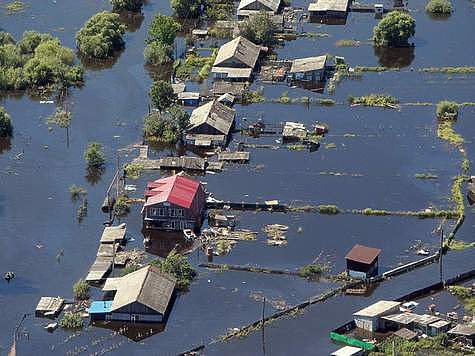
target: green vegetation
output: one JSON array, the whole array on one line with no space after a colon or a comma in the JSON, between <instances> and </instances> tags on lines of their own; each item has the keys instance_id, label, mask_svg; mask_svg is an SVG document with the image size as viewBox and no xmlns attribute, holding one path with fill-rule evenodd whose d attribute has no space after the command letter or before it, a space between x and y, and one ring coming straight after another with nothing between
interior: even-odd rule
<instances>
[{"instance_id":1,"label":"green vegetation","mask_svg":"<svg viewBox=\"0 0 475 356\"><path fill-rule=\"evenodd\" d=\"M400 102L394 97L389 95L381 94L372 94L358 97L356 96L351 96L347 99L351 105L361 105L375 107L394 107Z\"/></svg>"},{"instance_id":2,"label":"green vegetation","mask_svg":"<svg viewBox=\"0 0 475 356\"><path fill-rule=\"evenodd\" d=\"M47 120L47 124L52 125L56 125L62 128L69 128L71 120L72 114L70 111L68 111L58 108L55 112L55 113L48 117Z\"/></svg>"},{"instance_id":3,"label":"green vegetation","mask_svg":"<svg viewBox=\"0 0 475 356\"><path fill-rule=\"evenodd\" d=\"M438 179L438 176L430 173L417 173L416 175L415 173L415 178L420 179Z\"/></svg>"},{"instance_id":4,"label":"green vegetation","mask_svg":"<svg viewBox=\"0 0 475 356\"><path fill-rule=\"evenodd\" d=\"M0 46L2 46L8 44L15 44L15 40L11 34L5 31L1 31L0 29Z\"/></svg>"},{"instance_id":5,"label":"green vegetation","mask_svg":"<svg viewBox=\"0 0 475 356\"><path fill-rule=\"evenodd\" d=\"M89 299L90 295L89 293L90 291L90 287L88 283L84 280L80 278L73 286L73 290L74 296L76 300L85 300Z\"/></svg>"},{"instance_id":6,"label":"green vegetation","mask_svg":"<svg viewBox=\"0 0 475 356\"><path fill-rule=\"evenodd\" d=\"M459 106L456 102L444 100L438 103L436 107L436 114L438 119L445 120L456 120L459 112Z\"/></svg>"},{"instance_id":7,"label":"green vegetation","mask_svg":"<svg viewBox=\"0 0 475 356\"><path fill-rule=\"evenodd\" d=\"M144 121L144 138L149 141L170 144L175 143L181 139L184 131L189 124L189 114L179 107L178 106L174 106L163 112L154 112L147 116Z\"/></svg>"},{"instance_id":8,"label":"green vegetation","mask_svg":"<svg viewBox=\"0 0 475 356\"><path fill-rule=\"evenodd\" d=\"M265 97L264 97L261 89L259 89L255 91L246 91L242 93L242 104L246 105L249 104L258 103L262 103L266 101Z\"/></svg>"},{"instance_id":9,"label":"green vegetation","mask_svg":"<svg viewBox=\"0 0 475 356\"><path fill-rule=\"evenodd\" d=\"M361 45L360 41L349 39L343 39L335 42L335 46L340 47L357 47Z\"/></svg>"},{"instance_id":10,"label":"green vegetation","mask_svg":"<svg viewBox=\"0 0 475 356\"><path fill-rule=\"evenodd\" d=\"M124 48L125 43L122 36L125 32L125 26L120 23L119 15L114 13L103 11L90 18L80 30L76 33L76 42L78 50L83 56L94 59L107 59L113 57L116 52Z\"/></svg>"},{"instance_id":11,"label":"green vegetation","mask_svg":"<svg viewBox=\"0 0 475 356\"><path fill-rule=\"evenodd\" d=\"M43 34L32 31L26 31L20 41L15 44L12 37L4 32L1 38L2 44L0 46L0 90L10 91L17 90L35 89L40 86L46 86L51 87L54 85L64 88L74 85L79 85L83 79L83 70L81 66L74 64L74 54L71 49L61 46L60 41L48 34Z\"/></svg>"},{"instance_id":12,"label":"green vegetation","mask_svg":"<svg viewBox=\"0 0 475 356\"><path fill-rule=\"evenodd\" d=\"M129 178L135 180L139 178L142 170L144 169L144 165L139 163L128 163L124 168L125 173L127 178Z\"/></svg>"},{"instance_id":13,"label":"green vegetation","mask_svg":"<svg viewBox=\"0 0 475 356\"><path fill-rule=\"evenodd\" d=\"M377 46L399 46L408 44L408 39L415 35L415 21L409 14L398 11L393 11L386 15L374 28L374 44Z\"/></svg>"},{"instance_id":14,"label":"green vegetation","mask_svg":"<svg viewBox=\"0 0 475 356\"><path fill-rule=\"evenodd\" d=\"M121 271L120 275L123 276L127 275L128 274L136 271L141 268L141 266L135 263L131 264L129 264L124 268Z\"/></svg>"},{"instance_id":15,"label":"green vegetation","mask_svg":"<svg viewBox=\"0 0 475 356\"><path fill-rule=\"evenodd\" d=\"M206 0L205 11L208 19L217 21L218 20L230 20L233 18L233 14L235 9L233 0Z\"/></svg>"},{"instance_id":16,"label":"green vegetation","mask_svg":"<svg viewBox=\"0 0 475 356\"><path fill-rule=\"evenodd\" d=\"M175 15L180 18L198 18L200 14L200 8L204 1L202 0L171 0L171 6L174 11Z\"/></svg>"},{"instance_id":17,"label":"green vegetation","mask_svg":"<svg viewBox=\"0 0 475 356\"><path fill-rule=\"evenodd\" d=\"M331 78L328 83L327 89L330 94L333 94L335 90L337 85L345 78L356 79L360 79L362 76L360 72L351 72L349 71L349 67L346 63L341 63L336 65L334 74Z\"/></svg>"},{"instance_id":18,"label":"green vegetation","mask_svg":"<svg viewBox=\"0 0 475 356\"><path fill-rule=\"evenodd\" d=\"M289 96L288 95L288 91L284 91L286 92L283 92L279 98L279 102L283 104L290 104L291 102L291 100Z\"/></svg>"},{"instance_id":19,"label":"green vegetation","mask_svg":"<svg viewBox=\"0 0 475 356\"><path fill-rule=\"evenodd\" d=\"M333 205L319 205L318 207L318 211L320 214L333 215L339 214L341 212L337 206Z\"/></svg>"},{"instance_id":20,"label":"green vegetation","mask_svg":"<svg viewBox=\"0 0 475 356\"><path fill-rule=\"evenodd\" d=\"M468 243L464 241L458 240L452 240L448 246L449 249L452 250L458 250L456 251L464 250L470 248L475 248L475 242Z\"/></svg>"},{"instance_id":21,"label":"green vegetation","mask_svg":"<svg viewBox=\"0 0 475 356\"><path fill-rule=\"evenodd\" d=\"M104 166L105 162L105 156L102 149L102 145L100 143L94 142L90 142L92 143L89 143L84 153L84 158L89 168L100 168Z\"/></svg>"},{"instance_id":22,"label":"green vegetation","mask_svg":"<svg viewBox=\"0 0 475 356\"><path fill-rule=\"evenodd\" d=\"M151 100L153 106L161 112L171 107L175 102L177 97L173 90L171 84L162 80L154 82L149 92L149 96Z\"/></svg>"},{"instance_id":23,"label":"green vegetation","mask_svg":"<svg viewBox=\"0 0 475 356\"><path fill-rule=\"evenodd\" d=\"M302 278L311 279L315 279L327 270L327 267L323 265L315 263L311 263L313 264L306 265L302 267L300 267L298 271L298 275Z\"/></svg>"},{"instance_id":24,"label":"green vegetation","mask_svg":"<svg viewBox=\"0 0 475 356\"><path fill-rule=\"evenodd\" d=\"M362 214L364 215L371 216L384 216L391 215L391 213L387 211L383 210L372 209L370 208L366 208L362 210Z\"/></svg>"},{"instance_id":25,"label":"green vegetation","mask_svg":"<svg viewBox=\"0 0 475 356\"><path fill-rule=\"evenodd\" d=\"M157 260L152 261L151 265L157 265L162 272L171 274L175 277L177 281L176 286L179 289L184 290L188 289L189 286L195 277L197 273L192 267L186 258L178 253L173 249L166 258L165 260L161 261L157 259Z\"/></svg>"},{"instance_id":26,"label":"green vegetation","mask_svg":"<svg viewBox=\"0 0 475 356\"><path fill-rule=\"evenodd\" d=\"M327 106L331 106L335 105L335 100L327 98L323 99L319 99L319 101L318 101L320 105Z\"/></svg>"},{"instance_id":27,"label":"green vegetation","mask_svg":"<svg viewBox=\"0 0 475 356\"><path fill-rule=\"evenodd\" d=\"M425 8L428 13L439 15L446 15L451 14L453 10L451 2L448 0L430 0L426 6Z\"/></svg>"},{"instance_id":28,"label":"green vegetation","mask_svg":"<svg viewBox=\"0 0 475 356\"><path fill-rule=\"evenodd\" d=\"M462 160L461 168L463 174L468 174L470 170L470 160L466 157Z\"/></svg>"},{"instance_id":29,"label":"green vegetation","mask_svg":"<svg viewBox=\"0 0 475 356\"><path fill-rule=\"evenodd\" d=\"M378 352L371 352L370 356L383 355L394 355L394 351L399 355L415 355L425 351L430 353L436 351L447 352L447 347L448 338L446 334L442 334L435 337L420 338L418 341L411 341L393 336L385 338L382 342L377 345Z\"/></svg>"},{"instance_id":30,"label":"green vegetation","mask_svg":"<svg viewBox=\"0 0 475 356\"><path fill-rule=\"evenodd\" d=\"M63 328L70 329L81 329L83 326L83 320L81 317L80 313L78 313L66 312L63 316L59 321L59 325Z\"/></svg>"},{"instance_id":31,"label":"green vegetation","mask_svg":"<svg viewBox=\"0 0 475 356\"><path fill-rule=\"evenodd\" d=\"M464 198L464 196L462 190L462 186L465 181L466 181L466 177L462 176L456 176L453 180L453 181L451 189L451 195L450 199L455 205L455 209L457 212L459 217L463 216L465 211Z\"/></svg>"},{"instance_id":32,"label":"green vegetation","mask_svg":"<svg viewBox=\"0 0 475 356\"><path fill-rule=\"evenodd\" d=\"M114 205L114 215L118 217L124 217L129 213L130 209L130 205L126 196L120 196L116 201Z\"/></svg>"},{"instance_id":33,"label":"green vegetation","mask_svg":"<svg viewBox=\"0 0 475 356\"><path fill-rule=\"evenodd\" d=\"M71 195L71 199L74 201L76 201L81 197L87 195L87 190L84 188L74 184L69 187L69 191Z\"/></svg>"},{"instance_id":34,"label":"green vegetation","mask_svg":"<svg viewBox=\"0 0 475 356\"><path fill-rule=\"evenodd\" d=\"M356 66L355 69L356 72L382 72L390 70L399 70L399 68L389 68L382 66L372 66L374 67L368 66Z\"/></svg>"},{"instance_id":35,"label":"green vegetation","mask_svg":"<svg viewBox=\"0 0 475 356\"><path fill-rule=\"evenodd\" d=\"M148 64L156 66L161 65L167 64L172 62L172 57L171 59L173 48L158 42L154 42L149 44L145 47L143 55L146 62Z\"/></svg>"},{"instance_id":36,"label":"green vegetation","mask_svg":"<svg viewBox=\"0 0 475 356\"><path fill-rule=\"evenodd\" d=\"M448 142L453 145L458 146L463 145L464 141L463 137L454 131L453 127L453 123L449 121L442 121L444 122L439 122L438 127L437 134L439 138Z\"/></svg>"},{"instance_id":37,"label":"green vegetation","mask_svg":"<svg viewBox=\"0 0 475 356\"><path fill-rule=\"evenodd\" d=\"M173 46L177 33L181 28L180 24L178 23L171 17L160 14L157 14L154 18L148 30L148 36L146 41L147 45L144 51L144 57L147 63L153 65L161 65L172 62L172 58Z\"/></svg>"},{"instance_id":38,"label":"green vegetation","mask_svg":"<svg viewBox=\"0 0 475 356\"><path fill-rule=\"evenodd\" d=\"M22 11L26 8L25 2L24 4L22 1L15 0L5 5L5 9L6 9L8 14L11 14Z\"/></svg>"},{"instance_id":39,"label":"green vegetation","mask_svg":"<svg viewBox=\"0 0 475 356\"><path fill-rule=\"evenodd\" d=\"M175 63L175 73L177 78L184 80L190 79L195 80L201 81L207 78L218 53L218 49L213 49L212 55L208 57L204 57L200 56L195 53L191 53L187 55L185 61L180 60Z\"/></svg>"},{"instance_id":40,"label":"green vegetation","mask_svg":"<svg viewBox=\"0 0 475 356\"><path fill-rule=\"evenodd\" d=\"M12 125L10 116L5 109L5 108L0 106L0 137L9 137L12 135L13 131L13 127Z\"/></svg>"},{"instance_id":41,"label":"green vegetation","mask_svg":"<svg viewBox=\"0 0 475 356\"><path fill-rule=\"evenodd\" d=\"M466 74L475 73L475 67L465 66L461 66L463 67L432 67L422 68L420 71L432 73L456 74Z\"/></svg>"},{"instance_id":42,"label":"green vegetation","mask_svg":"<svg viewBox=\"0 0 475 356\"><path fill-rule=\"evenodd\" d=\"M469 311L467 312L475 313L475 296L473 296L471 292L471 288L460 286L450 286L449 289L450 293L461 299L464 305L465 310Z\"/></svg>"},{"instance_id":43,"label":"green vegetation","mask_svg":"<svg viewBox=\"0 0 475 356\"><path fill-rule=\"evenodd\" d=\"M80 224L87 215L88 207L88 202L86 198L84 196L82 202L77 211L77 219Z\"/></svg>"},{"instance_id":44,"label":"green vegetation","mask_svg":"<svg viewBox=\"0 0 475 356\"><path fill-rule=\"evenodd\" d=\"M111 3L113 7L113 11L118 12L122 11L126 11L139 12L143 6L144 0L110 0Z\"/></svg>"},{"instance_id":45,"label":"green vegetation","mask_svg":"<svg viewBox=\"0 0 475 356\"><path fill-rule=\"evenodd\" d=\"M240 34L252 42L256 44L267 46L272 46L275 42L274 35L277 30L276 26L272 19L270 15L264 12L259 12L258 14L251 16L247 19L239 26Z\"/></svg>"}]
</instances>

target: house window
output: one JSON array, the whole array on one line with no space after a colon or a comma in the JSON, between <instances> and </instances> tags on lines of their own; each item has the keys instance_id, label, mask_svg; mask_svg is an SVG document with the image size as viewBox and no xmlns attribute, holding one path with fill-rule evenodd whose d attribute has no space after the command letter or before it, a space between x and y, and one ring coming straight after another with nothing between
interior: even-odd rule
<instances>
[{"instance_id":1,"label":"house window","mask_svg":"<svg viewBox=\"0 0 475 356\"><path fill-rule=\"evenodd\" d=\"M156 208L151 208L150 207L149 212L151 216L156 216L158 213L158 209Z\"/></svg>"},{"instance_id":2,"label":"house window","mask_svg":"<svg viewBox=\"0 0 475 356\"><path fill-rule=\"evenodd\" d=\"M135 314L131 314L131 318L130 316L131 322L135 322L139 320L139 315Z\"/></svg>"},{"instance_id":3,"label":"house window","mask_svg":"<svg viewBox=\"0 0 475 356\"><path fill-rule=\"evenodd\" d=\"M171 228L174 230L178 230L180 225L180 222L176 220L172 220L174 221L171 221Z\"/></svg>"},{"instance_id":4,"label":"house window","mask_svg":"<svg viewBox=\"0 0 475 356\"><path fill-rule=\"evenodd\" d=\"M176 216L179 217L183 217L184 215L184 210L182 209L176 209Z\"/></svg>"},{"instance_id":5,"label":"house window","mask_svg":"<svg viewBox=\"0 0 475 356\"><path fill-rule=\"evenodd\" d=\"M175 217L176 215L176 209L170 209L170 215L171 217Z\"/></svg>"},{"instance_id":6,"label":"house window","mask_svg":"<svg viewBox=\"0 0 475 356\"><path fill-rule=\"evenodd\" d=\"M166 208L164 208L160 207L159 209L158 207L158 216L166 216Z\"/></svg>"}]
</instances>

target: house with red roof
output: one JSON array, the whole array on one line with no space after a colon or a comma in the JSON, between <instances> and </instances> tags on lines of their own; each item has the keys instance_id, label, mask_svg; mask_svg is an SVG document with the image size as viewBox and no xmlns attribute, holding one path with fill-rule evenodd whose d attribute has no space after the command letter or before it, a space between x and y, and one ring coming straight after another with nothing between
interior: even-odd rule
<instances>
[{"instance_id":1,"label":"house with red roof","mask_svg":"<svg viewBox=\"0 0 475 356\"><path fill-rule=\"evenodd\" d=\"M142 211L144 227L148 229L156 229L174 231L180 231L186 229L196 230L200 228L202 223L206 202L205 193L201 183L186 176L181 174L177 174L169 177L159 179L148 183L145 192L145 202Z\"/></svg>"}]
</instances>

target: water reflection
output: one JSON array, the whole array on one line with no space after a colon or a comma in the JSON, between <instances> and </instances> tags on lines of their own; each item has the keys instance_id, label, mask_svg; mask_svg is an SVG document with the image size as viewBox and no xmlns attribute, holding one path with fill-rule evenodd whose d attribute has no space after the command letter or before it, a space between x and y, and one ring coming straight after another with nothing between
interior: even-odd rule
<instances>
[{"instance_id":1,"label":"water reflection","mask_svg":"<svg viewBox=\"0 0 475 356\"><path fill-rule=\"evenodd\" d=\"M392 68L402 68L410 66L413 61L415 57L415 48L412 46L408 47L396 47L398 48L390 47L374 47L374 54L378 57L380 65L385 67Z\"/></svg>"},{"instance_id":2,"label":"water reflection","mask_svg":"<svg viewBox=\"0 0 475 356\"><path fill-rule=\"evenodd\" d=\"M99 71L105 69L109 69L113 67L113 66L118 60L122 53L123 53L124 49L115 52L113 56L107 59L96 59L88 57L83 56L78 52L76 53L82 65L88 70L95 71Z\"/></svg>"},{"instance_id":3,"label":"water reflection","mask_svg":"<svg viewBox=\"0 0 475 356\"><path fill-rule=\"evenodd\" d=\"M427 13L428 17L433 20L436 21L446 21L450 18L451 14L437 14Z\"/></svg>"},{"instance_id":4,"label":"water reflection","mask_svg":"<svg viewBox=\"0 0 475 356\"><path fill-rule=\"evenodd\" d=\"M132 340L136 342L143 340L146 338L164 331L167 323L128 323L117 321L93 321L90 325L97 327L111 330L115 331L119 334L123 335Z\"/></svg>"},{"instance_id":5,"label":"water reflection","mask_svg":"<svg viewBox=\"0 0 475 356\"><path fill-rule=\"evenodd\" d=\"M321 16L314 15L310 16L309 21L311 23L316 23L328 25L346 25L347 17L348 16L340 17L333 17Z\"/></svg>"},{"instance_id":6,"label":"water reflection","mask_svg":"<svg viewBox=\"0 0 475 356\"><path fill-rule=\"evenodd\" d=\"M144 66L149 75L152 79L156 81L159 80L163 80L168 81L172 74L173 70L173 63L168 63L170 64L167 64L155 66L148 64Z\"/></svg>"},{"instance_id":7,"label":"water reflection","mask_svg":"<svg viewBox=\"0 0 475 356\"><path fill-rule=\"evenodd\" d=\"M129 32L136 32L141 26L144 19L144 17L142 13L124 11L119 14L121 22L126 26L126 31Z\"/></svg>"},{"instance_id":8,"label":"water reflection","mask_svg":"<svg viewBox=\"0 0 475 356\"><path fill-rule=\"evenodd\" d=\"M101 179L104 172L105 172L105 168L103 167L88 167L86 171L85 179L92 185L94 185L98 183Z\"/></svg>"},{"instance_id":9,"label":"water reflection","mask_svg":"<svg viewBox=\"0 0 475 356\"><path fill-rule=\"evenodd\" d=\"M1 154L10 150L11 148L11 138L9 137L0 137L0 154Z\"/></svg>"},{"instance_id":10,"label":"water reflection","mask_svg":"<svg viewBox=\"0 0 475 356\"><path fill-rule=\"evenodd\" d=\"M142 231L144 238L144 244L146 252L150 253L159 257L166 258L171 251L174 250L181 254L185 254L189 253L193 250L194 246L194 242L186 239L185 238L182 232L169 232L157 230L149 230L145 229Z\"/></svg>"}]
</instances>

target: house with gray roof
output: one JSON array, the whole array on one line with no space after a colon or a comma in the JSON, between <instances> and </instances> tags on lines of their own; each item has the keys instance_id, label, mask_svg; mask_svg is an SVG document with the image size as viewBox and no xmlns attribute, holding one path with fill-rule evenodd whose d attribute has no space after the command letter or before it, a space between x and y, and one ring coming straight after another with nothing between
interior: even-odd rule
<instances>
[{"instance_id":1,"label":"house with gray roof","mask_svg":"<svg viewBox=\"0 0 475 356\"><path fill-rule=\"evenodd\" d=\"M327 59L327 55L320 56L295 59L292 62L291 68L289 72L290 78L294 80L311 81L322 81L325 76L326 65Z\"/></svg>"},{"instance_id":2,"label":"house with gray roof","mask_svg":"<svg viewBox=\"0 0 475 356\"><path fill-rule=\"evenodd\" d=\"M277 13L279 9L281 4L281 0L241 0L238 6L237 13L238 17L247 17L255 14L262 11L266 12L272 15Z\"/></svg>"}]
</instances>

